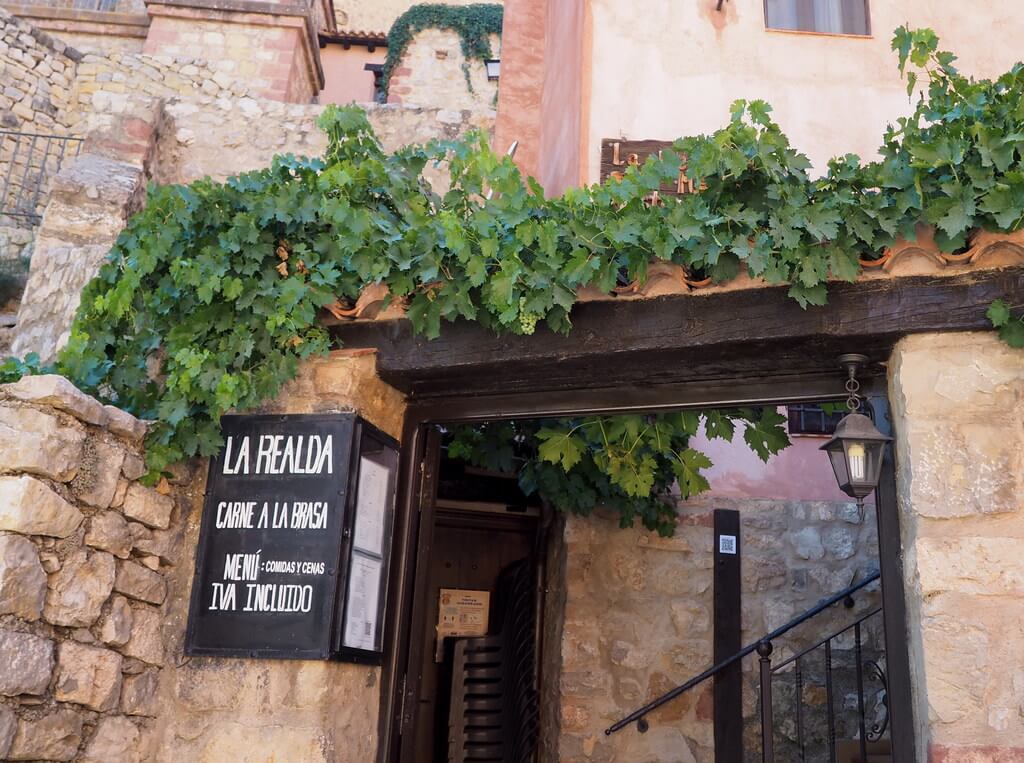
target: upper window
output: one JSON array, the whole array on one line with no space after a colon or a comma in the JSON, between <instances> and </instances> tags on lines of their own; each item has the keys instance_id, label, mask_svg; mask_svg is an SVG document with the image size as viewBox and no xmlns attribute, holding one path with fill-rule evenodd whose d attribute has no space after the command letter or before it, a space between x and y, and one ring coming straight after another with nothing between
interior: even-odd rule
<instances>
[{"instance_id":1,"label":"upper window","mask_svg":"<svg viewBox=\"0 0 1024 763\"><path fill-rule=\"evenodd\" d=\"M765 0L766 27L773 29L812 32L831 34L870 35L868 0Z\"/></svg>"},{"instance_id":2,"label":"upper window","mask_svg":"<svg viewBox=\"0 0 1024 763\"><path fill-rule=\"evenodd\" d=\"M787 407L788 423L788 432L792 435L829 435L833 434L839 421L849 412L845 407L829 406L828 411L818 404L792 404Z\"/></svg>"}]
</instances>

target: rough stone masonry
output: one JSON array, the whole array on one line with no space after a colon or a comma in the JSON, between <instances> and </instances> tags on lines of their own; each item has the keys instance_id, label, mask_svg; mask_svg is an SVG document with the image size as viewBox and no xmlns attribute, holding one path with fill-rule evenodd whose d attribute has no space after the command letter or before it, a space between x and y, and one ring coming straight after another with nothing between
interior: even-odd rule
<instances>
[{"instance_id":1,"label":"rough stone masonry","mask_svg":"<svg viewBox=\"0 0 1024 763\"><path fill-rule=\"evenodd\" d=\"M150 489L137 481L146 472L140 449L147 425L130 415L86 396L61 376L33 376L0 387L0 666L0 760L81 761L85 763L135 763L147 759L157 702L158 675L166 659L161 634L161 607L167 595L167 571L175 503L166 482Z\"/></svg>"}]
</instances>

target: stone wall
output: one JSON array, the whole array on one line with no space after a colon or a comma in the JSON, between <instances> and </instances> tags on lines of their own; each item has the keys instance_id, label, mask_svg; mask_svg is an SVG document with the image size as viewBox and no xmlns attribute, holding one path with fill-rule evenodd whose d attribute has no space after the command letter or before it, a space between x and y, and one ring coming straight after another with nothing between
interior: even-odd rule
<instances>
[{"instance_id":1,"label":"stone wall","mask_svg":"<svg viewBox=\"0 0 1024 763\"><path fill-rule=\"evenodd\" d=\"M131 214L142 205L158 123L161 115L160 102L154 99L135 99L118 115L95 115L92 121L82 154L55 178L48 205L37 233L29 277L20 305L12 353L21 356L34 351L45 361L52 360L58 347L64 345L83 289L96 272Z\"/></svg>"},{"instance_id":2,"label":"stone wall","mask_svg":"<svg viewBox=\"0 0 1024 763\"><path fill-rule=\"evenodd\" d=\"M245 80L255 92L263 97L295 103L309 103L322 87L323 75L316 32L316 5L305 7L301 4L240 1L229 6L205 1L186 4L176 2L153 2L146 6L152 20L143 51L149 54L215 60L222 71Z\"/></svg>"},{"instance_id":3,"label":"stone wall","mask_svg":"<svg viewBox=\"0 0 1024 763\"><path fill-rule=\"evenodd\" d=\"M171 592L164 622L172 668L165 669L161 689L161 711L158 723L159 739L151 761L167 762L222 763L226 761L301 761L305 763L367 763L376 753L381 668L334 662L274 660L238 660L206 657L184 658L182 653L206 470L205 464L193 471L194 477L187 491L192 504L184 523L180 553L170 579ZM285 388L264 412L301 413L355 410L392 436L399 437L405 403L401 395L376 378L374 356L364 351L340 351L305 364L298 378Z\"/></svg>"},{"instance_id":4,"label":"stone wall","mask_svg":"<svg viewBox=\"0 0 1024 763\"><path fill-rule=\"evenodd\" d=\"M422 106L441 106L446 109L467 109L496 108L498 83L488 80L484 63L478 60L467 60L462 52L460 36L452 30L429 28L417 33L410 42L397 68L392 72L388 90L388 102L411 104ZM500 36L491 35L491 48L495 58L500 58Z\"/></svg>"},{"instance_id":5,"label":"stone wall","mask_svg":"<svg viewBox=\"0 0 1024 763\"><path fill-rule=\"evenodd\" d=\"M37 237L30 275L18 315L18 323L12 349L16 355L34 351L48 361L65 342L83 287L92 278L129 216L143 204L145 185L151 179L159 183L185 183L207 176L220 179L242 171L268 166L276 153L320 154L327 142L315 123L324 107L284 103L249 97L228 97L224 94L165 99L154 96L127 95L119 90L133 83L101 80L96 72L97 90L91 92L92 111L80 125L86 140L80 157L57 176ZM494 111L452 111L379 105L368 110L368 116L384 146L390 151L408 143L454 137L472 128L488 130L493 126ZM446 173L431 166L424 175L439 183Z\"/></svg>"},{"instance_id":6,"label":"stone wall","mask_svg":"<svg viewBox=\"0 0 1024 763\"><path fill-rule=\"evenodd\" d=\"M0 134L0 194L0 273L19 269L18 260L31 254L32 230L37 219L23 216L41 213L49 180L58 171L64 151L74 152L76 145L52 142L33 135L64 135L69 125L73 100L72 85L80 53L15 17L0 7L0 130L11 130L32 135ZM37 186L42 190L38 198L34 190ZM19 215L3 215L4 210Z\"/></svg>"},{"instance_id":7,"label":"stone wall","mask_svg":"<svg viewBox=\"0 0 1024 763\"><path fill-rule=\"evenodd\" d=\"M112 763L300 760L304 763L365 763L376 756L380 668L332 662L185 657L184 639L207 469L205 462L180 465L153 490L137 483L144 470L141 447L144 424L84 395L61 377L43 376L0 387L0 665L0 759ZM401 395L377 380L373 353L341 351L309 363L267 410L293 413L356 410L390 435L399 436L405 404Z\"/></svg>"},{"instance_id":8,"label":"stone wall","mask_svg":"<svg viewBox=\"0 0 1024 763\"><path fill-rule=\"evenodd\" d=\"M1024 758L1024 553L1024 351L1010 349L991 332L911 336L899 342L890 361L891 396L897 435L898 484L908 603L908 621L918 737L930 760L944 763L1007 762Z\"/></svg>"},{"instance_id":9,"label":"stone wall","mask_svg":"<svg viewBox=\"0 0 1024 763\"><path fill-rule=\"evenodd\" d=\"M11 15L8 11L0 8L0 129L13 129L46 133L60 133L66 128L76 64L82 56L75 49ZM0 164L7 159L0 155Z\"/></svg>"},{"instance_id":10,"label":"stone wall","mask_svg":"<svg viewBox=\"0 0 1024 763\"><path fill-rule=\"evenodd\" d=\"M84 395L61 377L41 376L0 387L0 666L0 759L117 763L147 760L159 707L158 688L165 657L162 633L168 589L169 543L176 531L177 510L166 481L153 490L137 482L145 471L141 450L144 423Z\"/></svg>"},{"instance_id":11,"label":"stone wall","mask_svg":"<svg viewBox=\"0 0 1024 763\"><path fill-rule=\"evenodd\" d=\"M230 72L232 62L130 53L112 53L102 55L85 53L77 69L73 101L75 121L84 128L93 114L123 113L130 100L141 96L188 99L206 96L212 99L248 96L254 84Z\"/></svg>"},{"instance_id":12,"label":"stone wall","mask_svg":"<svg viewBox=\"0 0 1024 763\"><path fill-rule=\"evenodd\" d=\"M748 644L877 567L877 534L872 510L863 518L852 503L717 499L694 499L680 504L682 519L674 537L669 540L639 529L619 530L612 517L567 517L564 534L565 602L559 689L546 697L560 708L556 750L549 732L545 759L567 763L658 761L713 762L712 689L710 682L652 713L646 735L631 726L608 738L602 731L620 718L712 665L713 605L713 508L737 509L741 516L743 642ZM878 606L878 590L867 589L851 611L840 606L775 643L774 659L781 660ZM745 748L750 761L760 760L757 658L744 661ZM789 675L779 677L774 706L780 732L776 738L781 761L792 751L794 698ZM823 691L808 677L803 699L809 728L817 741L807 752L820 748L825 714ZM852 739L851 683L837 683L840 735ZM877 655L882 639L880 622L869 626L865 645L869 654ZM852 639L846 637L836 646L836 664L852 666ZM879 688L874 686L870 706L873 710Z\"/></svg>"},{"instance_id":13,"label":"stone wall","mask_svg":"<svg viewBox=\"0 0 1024 763\"><path fill-rule=\"evenodd\" d=\"M334 0L335 15L339 29L350 32L387 33L396 19L416 3L412 0ZM445 5L465 5L480 2L480 0L446 0ZM489 3L502 4L502 0L488 0Z\"/></svg>"},{"instance_id":14,"label":"stone wall","mask_svg":"<svg viewBox=\"0 0 1024 763\"><path fill-rule=\"evenodd\" d=\"M166 107L167 124L161 133L154 178L161 183L185 183L206 176L221 179L236 173L268 166L274 155L286 153L320 155L326 146L326 137L315 124L324 107L289 104L251 98L212 99L195 102L183 100L169 102ZM494 110L453 110L394 105L364 104L369 119L385 150L392 151L409 144L456 137L472 129L493 130ZM429 166L424 173L433 182L440 181L446 173Z\"/></svg>"}]
</instances>

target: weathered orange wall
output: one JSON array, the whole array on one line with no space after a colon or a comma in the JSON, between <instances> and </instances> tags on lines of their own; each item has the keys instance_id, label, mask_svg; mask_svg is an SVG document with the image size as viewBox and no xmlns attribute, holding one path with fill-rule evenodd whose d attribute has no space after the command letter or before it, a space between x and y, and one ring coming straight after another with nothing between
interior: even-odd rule
<instances>
[{"instance_id":1,"label":"weathered orange wall","mask_svg":"<svg viewBox=\"0 0 1024 763\"><path fill-rule=\"evenodd\" d=\"M496 124L495 145L502 151L514 141L519 141L516 157L516 162L524 173L536 176L538 172L541 143L541 99L544 76L544 55L547 0L511 0L505 4L502 37L502 68L498 92L498 115Z\"/></svg>"},{"instance_id":2,"label":"weathered orange wall","mask_svg":"<svg viewBox=\"0 0 1024 763\"><path fill-rule=\"evenodd\" d=\"M520 141L515 160L523 172L537 178L549 195L556 195L583 180L580 158L587 152L584 140L589 86L589 0L509 0L505 5L502 41L502 73L499 89L496 146L502 151L514 141Z\"/></svg>"}]
</instances>

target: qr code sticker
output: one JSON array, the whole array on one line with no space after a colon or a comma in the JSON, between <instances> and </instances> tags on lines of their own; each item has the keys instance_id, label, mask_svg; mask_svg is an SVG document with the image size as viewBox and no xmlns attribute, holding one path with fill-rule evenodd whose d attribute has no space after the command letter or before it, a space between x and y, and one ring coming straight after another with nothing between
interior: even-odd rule
<instances>
[{"instance_id":1,"label":"qr code sticker","mask_svg":"<svg viewBox=\"0 0 1024 763\"><path fill-rule=\"evenodd\" d=\"M719 553L734 555L737 553L737 537L733 535L719 535Z\"/></svg>"}]
</instances>

